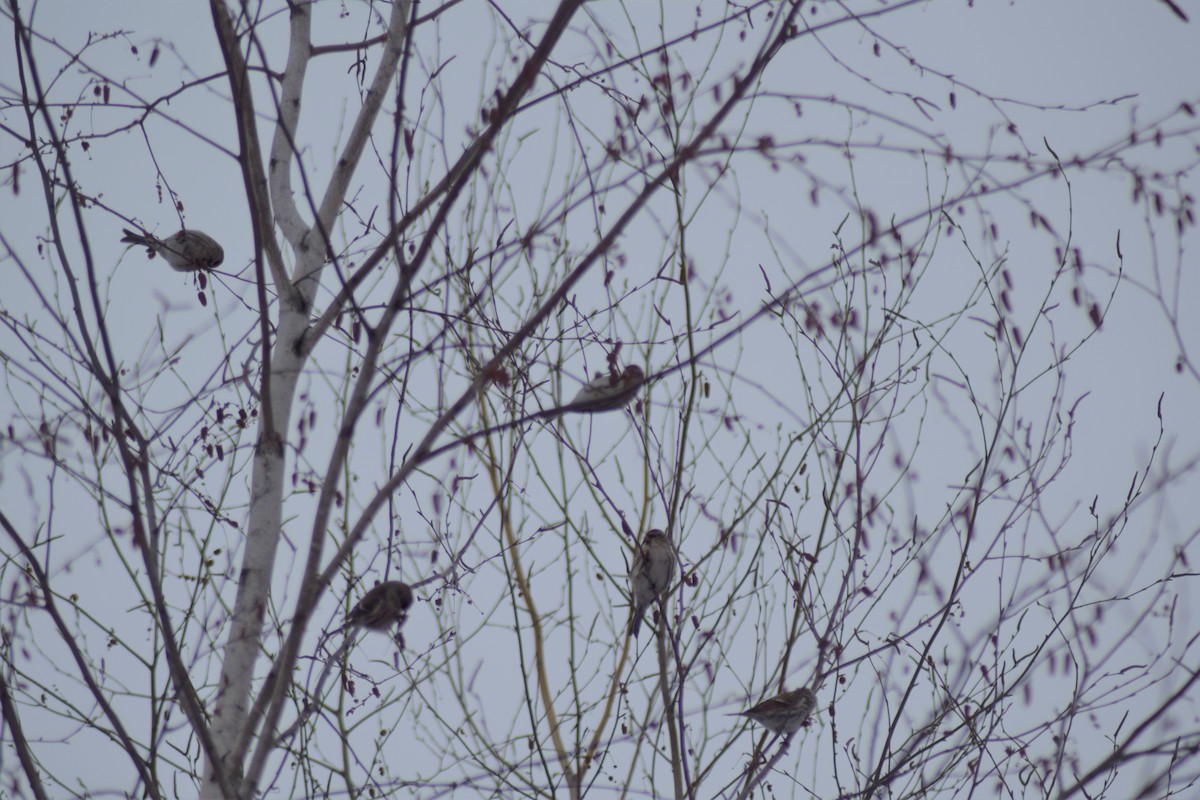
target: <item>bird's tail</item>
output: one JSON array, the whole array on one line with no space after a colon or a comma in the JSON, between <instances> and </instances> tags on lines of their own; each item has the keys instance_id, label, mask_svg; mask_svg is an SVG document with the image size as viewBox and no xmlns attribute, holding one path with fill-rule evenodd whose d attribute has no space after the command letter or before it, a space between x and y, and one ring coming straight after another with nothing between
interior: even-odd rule
<instances>
[{"instance_id":1,"label":"bird's tail","mask_svg":"<svg viewBox=\"0 0 1200 800\"><path fill-rule=\"evenodd\" d=\"M640 630L641 625L644 614L644 607L634 607L626 633L636 639Z\"/></svg>"},{"instance_id":2,"label":"bird's tail","mask_svg":"<svg viewBox=\"0 0 1200 800\"><path fill-rule=\"evenodd\" d=\"M149 247L153 247L155 241L128 229L123 229L124 235L120 241L124 243L136 244Z\"/></svg>"}]
</instances>

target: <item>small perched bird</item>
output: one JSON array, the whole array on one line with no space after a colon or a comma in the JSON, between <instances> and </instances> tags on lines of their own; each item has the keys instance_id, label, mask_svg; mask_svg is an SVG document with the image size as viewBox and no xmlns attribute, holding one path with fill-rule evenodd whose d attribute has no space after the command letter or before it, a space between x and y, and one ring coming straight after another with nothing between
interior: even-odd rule
<instances>
[{"instance_id":1,"label":"small perched bird","mask_svg":"<svg viewBox=\"0 0 1200 800\"><path fill-rule=\"evenodd\" d=\"M361 627L375 631L388 631L393 625L402 625L406 617L406 613L413 602L413 591L407 584L400 581L386 581L375 586L365 594L346 616L345 623L347 627Z\"/></svg>"},{"instance_id":2,"label":"small perched bird","mask_svg":"<svg viewBox=\"0 0 1200 800\"><path fill-rule=\"evenodd\" d=\"M224 255L222 247L208 235L193 229L183 229L164 239L160 239L148 233L142 234L123 228L124 235L120 242L146 246L149 257L159 254L174 270L184 272L214 269L222 263Z\"/></svg>"},{"instance_id":3,"label":"small perched bird","mask_svg":"<svg viewBox=\"0 0 1200 800\"><path fill-rule=\"evenodd\" d=\"M645 379L645 374L641 366L630 364L619 374L614 371L598 373L594 379L585 384L572 400L561 408L553 410L553 414L570 412L583 413L594 413L620 409L629 403L637 394Z\"/></svg>"},{"instance_id":4,"label":"small perched bird","mask_svg":"<svg viewBox=\"0 0 1200 800\"><path fill-rule=\"evenodd\" d=\"M816 700L812 691L806 687L791 691L787 691L764 701L737 715L747 717L761 725L769 731L776 734L791 734L798 730L809 717L814 709Z\"/></svg>"},{"instance_id":5,"label":"small perched bird","mask_svg":"<svg viewBox=\"0 0 1200 800\"><path fill-rule=\"evenodd\" d=\"M675 552L667 534L658 528L647 532L636 553L629 575L633 598L633 611L628 630L629 634L636 638L647 607L666 595L674 579L676 564Z\"/></svg>"}]
</instances>

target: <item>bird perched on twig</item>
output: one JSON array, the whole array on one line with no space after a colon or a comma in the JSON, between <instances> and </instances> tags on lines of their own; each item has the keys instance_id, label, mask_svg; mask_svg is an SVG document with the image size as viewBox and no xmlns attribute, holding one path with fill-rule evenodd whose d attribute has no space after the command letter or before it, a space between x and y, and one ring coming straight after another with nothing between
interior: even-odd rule
<instances>
[{"instance_id":1,"label":"bird perched on twig","mask_svg":"<svg viewBox=\"0 0 1200 800\"><path fill-rule=\"evenodd\" d=\"M222 247L214 239L200 231L192 229L183 229L162 240L149 233L139 233L123 228L124 235L120 242L145 246L148 250L149 258L159 254L175 271L187 272L201 270L212 270L222 263L224 255Z\"/></svg>"},{"instance_id":2,"label":"bird perched on twig","mask_svg":"<svg viewBox=\"0 0 1200 800\"><path fill-rule=\"evenodd\" d=\"M402 625L406 618L407 612L413 602L413 591L407 584L400 581L386 581L375 586L364 595L346 616L345 623L346 627L361 627L375 631L387 631L393 626Z\"/></svg>"},{"instance_id":3,"label":"bird perched on twig","mask_svg":"<svg viewBox=\"0 0 1200 800\"><path fill-rule=\"evenodd\" d=\"M627 366L618 374L615 369L598 374L592 380L585 384L570 402L559 408L546 412L545 416L555 416L559 414L571 412L580 413L595 413L620 409L627 405L637 394L645 381L645 373L640 366L633 364Z\"/></svg>"},{"instance_id":4,"label":"bird perched on twig","mask_svg":"<svg viewBox=\"0 0 1200 800\"><path fill-rule=\"evenodd\" d=\"M633 598L633 609L627 633L636 638L647 607L666 595L674 579L676 564L676 555L668 535L660 529L652 529L646 533L636 552L629 575Z\"/></svg>"},{"instance_id":5,"label":"bird perched on twig","mask_svg":"<svg viewBox=\"0 0 1200 800\"><path fill-rule=\"evenodd\" d=\"M769 731L776 734L791 734L798 730L809 717L815 707L816 697L809 688L802 688L785 692L763 701L751 708L737 715L747 717L761 725Z\"/></svg>"}]
</instances>

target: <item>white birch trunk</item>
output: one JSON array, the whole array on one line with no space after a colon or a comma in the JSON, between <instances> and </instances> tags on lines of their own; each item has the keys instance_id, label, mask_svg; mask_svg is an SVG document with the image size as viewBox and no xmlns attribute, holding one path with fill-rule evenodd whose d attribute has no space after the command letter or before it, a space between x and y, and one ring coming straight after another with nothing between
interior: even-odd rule
<instances>
[{"instance_id":1,"label":"white birch trunk","mask_svg":"<svg viewBox=\"0 0 1200 800\"><path fill-rule=\"evenodd\" d=\"M279 317L270 356L264 399L270 411L259 416L260 431L253 462L249 517L241 572L222 664L220 682L212 713L212 733L220 763L207 765L201 798L223 797L216 771L222 771L231 785L239 785L246 750L243 743L257 732L247 730L253 681L262 651L263 620L270 595L282 516L283 489L286 472L286 438L298 380L312 346L303 346L303 337L309 329L310 311L323 274L328 246L320 232L330 230L394 75L403 47L410 2L396 2L392 7L388 39L383 47L380 64L318 211L318 225L308 225L296 205L291 183L294 135L299 119L304 79L310 55L311 13L305 4L292 7L289 59L285 68L269 165L272 224L283 233L297 259L291 287L277 287Z\"/></svg>"}]
</instances>

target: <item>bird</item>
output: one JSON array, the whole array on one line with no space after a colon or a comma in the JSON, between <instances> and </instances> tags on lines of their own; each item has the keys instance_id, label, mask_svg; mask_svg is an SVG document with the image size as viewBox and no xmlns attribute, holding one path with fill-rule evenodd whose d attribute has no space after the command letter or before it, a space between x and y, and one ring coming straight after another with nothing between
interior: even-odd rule
<instances>
[{"instance_id":1,"label":"bird","mask_svg":"<svg viewBox=\"0 0 1200 800\"><path fill-rule=\"evenodd\" d=\"M641 544L637 549L630 571L629 577L633 598L633 610L628 629L629 634L636 638L647 607L666 595L674 579L676 564L675 551L667 534L659 529L652 529L646 533Z\"/></svg>"},{"instance_id":2,"label":"bird","mask_svg":"<svg viewBox=\"0 0 1200 800\"><path fill-rule=\"evenodd\" d=\"M775 734L791 734L798 730L809 717L815 707L816 699L813 692L806 687L790 691L786 691L776 696L763 701L738 715L747 717Z\"/></svg>"},{"instance_id":3,"label":"bird","mask_svg":"<svg viewBox=\"0 0 1200 800\"><path fill-rule=\"evenodd\" d=\"M567 412L584 413L594 413L621 409L635 397L645 380L645 373L641 367L635 364L628 365L618 374L615 369L605 372L597 373L593 379L583 386L570 402L558 409L554 409L550 414L554 415Z\"/></svg>"},{"instance_id":4,"label":"bird","mask_svg":"<svg viewBox=\"0 0 1200 800\"><path fill-rule=\"evenodd\" d=\"M185 228L164 239L160 239L149 233L140 233L124 228L121 242L145 246L151 258L158 253L175 271L186 272L201 270L205 271L214 269L222 263L224 255L221 245L208 235L198 230Z\"/></svg>"},{"instance_id":5,"label":"bird","mask_svg":"<svg viewBox=\"0 0 1200 800\"><path fill-rule=\"evenodd\" d=\"M401 626L406 618L406 613L413 603L413 593L411 587L404 582L392 580L377 584L364 595L345 617L345 627L360 627L375 631L387 631L393 626Z\"/></svg>"}]
</instances>

